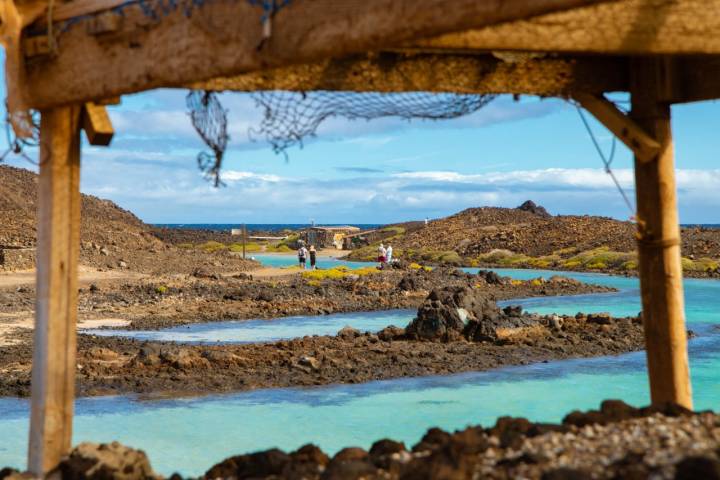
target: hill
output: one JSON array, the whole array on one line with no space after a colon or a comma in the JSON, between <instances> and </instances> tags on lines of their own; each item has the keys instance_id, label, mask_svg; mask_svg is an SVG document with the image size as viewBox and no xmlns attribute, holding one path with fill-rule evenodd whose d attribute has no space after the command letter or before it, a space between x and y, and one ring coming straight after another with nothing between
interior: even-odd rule
<instances>
[{"instance_id":1,"label":"hill","mask_svg":"<svg viewBox=\"0 0 720 480\"><path fill-rule=\"evenodd\" d=\"M636 226L630 222L595 216L552 216L542 207L529 201L517 208L484 207L468 209L448 217L432 221L421 229L404 232L400 230L383 241L392 244L396 257L401 256L411 261L454 265L547 268L604 271L634 271L637 267L635 235ZM700 275L717 274L720 255L720 230L700 228L682 228L684 264L685 270ZM349 258L369 260L376 257L377 243L353 252Z\"/></svg>"},{"instance_id":2,"label":"hill","mask_svg":"<svg viewBox=\"0 0 720 480\"><path fill-rule=\"evenodd\" d=\"M127 269L149 273L192 273L196 268L206 267L215 270L246 270L253 264L221 252L213 253L182 250L170 245L156 237L151 226L146 224L130 212L110 201L83 194L81 206L81 239L80 264L103 269ZM36 244L37 196L38 175L28 170L0 164L0 247L23 247L34 248Z\"/></svg>"}]
</instances>

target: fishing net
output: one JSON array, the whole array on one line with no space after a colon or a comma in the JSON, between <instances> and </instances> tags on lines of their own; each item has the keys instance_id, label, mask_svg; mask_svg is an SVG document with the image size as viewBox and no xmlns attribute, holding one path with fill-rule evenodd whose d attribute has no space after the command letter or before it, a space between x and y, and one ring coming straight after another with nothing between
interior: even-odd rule
<instances>
[{"instance_id":1,"label":"fishing net","mask_svg":"<svg viewBox=\"0 0 720 480\"><path fill-rule=\"evenodd\" d=\"M396 117L408 120L416 119L435 120L452 119L473 113L491 101L495 97L488 95L417 92L399 93L357 92L337 92L323 91L301 92L272 91L254 93L253 97L257 105L263 109L263 119L258 127L249 131L254 140L261 138L271 145L276 153L285 152L290 146L302 146L304 139L316 136L317 129L323 121L333 117L340 117L352 120L370 120L386 117Z\"/></svg>"},{"instance_id":2,"label":"fishing net","mask_svg":"<svg viewBox=\"0 0 720 480\"><path fill-rule=\"evenodd\" d=\"M8 118L5 123L7 148L0 154L0 162L2 162L10 155L20 156L31 163L38 164L27 153L28 147L35 147L39 146L40 140L40 115L38 111L30 110L28 119L30 136L24 137L16 135L11 122ZM7 113L7 117L10 117L11 113Z\"/></svg>"},{"instance_id":3,"label":"fishing net","mask_svg":"<svg viewBox=\"0 0 720 480\"><path fill-rule=\"evenodd\" d=\"M409 120L415 119L434 120L453 119L473 113L493 101L494 95L416 92L398 93L317 91L308 92L264 91L251 94L257 106L262 109L263 115L259 125L249 130L250 140L267 142L275 153L286 153L287 149L294 146L302 147L305 139L316 136L318 128L325 120L336 117L352 120L371 120L386 117L394 117ZM227 122L226 115L214 93L191 92L188 96L193 123L205 142L215 154L215 160L211 162L208 153L203 153L198 162L204 173L218 184L222 158L227 142L226 126ZM200 120L206 126L209 114L212 118L212 123L223 127L208 129L197 125ZM198 98L208 98L212 106L212 113L207 112L209 108L202 102L197 102Z\"/></svg>"},{"instance_id":4,"label":"fishing net","mask_svg":"<svg viewBox=\"0 0 720 480\"><path fill-rule=\"evenodd\" d=\"M220 171L229 136L227 132L227 111L223 109L216 93L205 91L191 91L186 98L187 106L190 111L191 120L194 127L206 145L210 148L211 152L204 151L199 153L197 157L198 166L207 179L212 180L216 186L220 186Z\"/></svg>"}]
</instances>

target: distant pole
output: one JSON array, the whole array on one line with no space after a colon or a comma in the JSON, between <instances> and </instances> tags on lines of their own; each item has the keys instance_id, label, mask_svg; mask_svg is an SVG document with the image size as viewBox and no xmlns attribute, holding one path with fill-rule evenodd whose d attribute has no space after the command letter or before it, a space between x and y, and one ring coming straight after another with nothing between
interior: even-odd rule
<instances>
[{"instance_id":1,"label":"distant pole","mask_svg":"<svg viewBox=\"0 0 720 480\"><path fill-rule=\"evenodd\" d=\"M243 227L243 236L242 234L243 241L242 246L243 244L243 259L246 259L246 247L247 235L246 224L243 224L242 229Z\"/></svg>"}]
</instances>

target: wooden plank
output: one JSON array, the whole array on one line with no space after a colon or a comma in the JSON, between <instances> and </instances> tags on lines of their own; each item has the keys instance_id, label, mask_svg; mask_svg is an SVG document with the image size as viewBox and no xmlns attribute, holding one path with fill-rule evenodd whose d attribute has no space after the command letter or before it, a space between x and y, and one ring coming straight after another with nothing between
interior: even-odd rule
<instances>
[{"instance_id":1,"label":"wooden plank","mask_svg":"<svg viewBox=\"0 0 720 480\"><path fill-rule=\"evenodd\" d=\"M629 87L627 61L622 58L606 57L591 59L580 57L547 57L512 63L505 62L491 55L406 53L402 52L384 52L379 54L362 55L276 69L196 83L188 86L195 89L244 91L271 90L304 91L315 90L401 92L414 91L500 94L505 93L547 96L567 96L576 91L597 92L626 91Z\"/></svg>"},{"instance_id":2,"label":"wooden plank","mask_svg":"<svg viewBox=\"0 0 720 480\"><path fill-rule=\"evenodd\" d=\"M56 466L62 456L70 450L71 443L76 361L77 274L80 238L79 233L80 221L79 164L80 146L79 127L80 107L66 107L42 112L41 124L40 169L38 193L37 294L32 374L31 424L29 441L28 470L36 476L42 476Z\"/></svg>"},{"instance_id":3,"label":"wooden plank","mask_svg":"<svg viewBox=\"0 0 720 480\"><path fill-rule=\"evenodd\" d=\"M711 100L720 98L720 56L690 56L675 58L674 83L671 93L666 100L675 103L682 103Z\"/></svg>"},{"instance_id":4,"label":"wooden plank","mask_svg":"<svg viewBox=\"0 0 720 480\"><path fill-rule=\"evenodd\" d=\"M96 104L92 102L88 102L83 106L82 121L82 127L85 131L89 144L97 146L109 146L112 140L114 133L113 127L105 106Z\"/></svg>"},{"instance_id":5,"label":"wooden plank","mask_svg":"<svg viewBox=\"0 0 720 480\"><path fill-rule=\"evenodd\" d=\"M459 33L446 34L436 38L407 43L416 47L463 49L546 51L574 53L623 54L720 54L720 0L624 0L620 2L610 2L542 15L528 19Z\"/></svg>"},{"instance_id":6,"label":"wooden plank","mask_svg":"<svg viewBox=\"0 0 720 480\"><path fill-rule=\"evenodd\" d=\"M656 158L649 162L635 159L638 235L639 271L651 396L653 404L672 402L692 409L692 397L689 373L680 246L680 236L675 179L673 145L671 131L670 105L659 101L662 92L667 90L666 82L671 76L663 61L650 58L637 60L633 67L632 90L632 118L661 143L661 149Z\"/></svg>"},{"instance_id":7,"label":"wooden plank","mask_svg":"<svg viewBox=\"0 0 720 480\"><path fill-rule=\"evenodd\" d=\"M124 20L119 30L108 37L88 35L81 19L60 36L58 54L48 61L39 61L27 66L27 80L24 84L31 106L38 109L99 99L160 87L174 87L209 79L369 51L415 39L474 28L578 6L612 0L506 0L502 2L469 0L454 0L450 9L446 0L385 0L345 1L316 0L292 2L273 17L272 38L263 39L262 11L245 1L207 2L193 10L189 16L180 8L156 19L146 16L138 5L130 5L123 10Z\"/></svg>"},{"instance_id":8,"label":"wooden plank","mask_svg":"<svg viewBox=\"0 0 720 480\"><path fill-rule=\"evenodd\" d=\"M589 112L629 148L633 151L639 161L646 162L655 158L660 150L660 144L631 119L603 96L584 93L577 93L572 96L579 104Z\"/></svg>"}]
</instances>

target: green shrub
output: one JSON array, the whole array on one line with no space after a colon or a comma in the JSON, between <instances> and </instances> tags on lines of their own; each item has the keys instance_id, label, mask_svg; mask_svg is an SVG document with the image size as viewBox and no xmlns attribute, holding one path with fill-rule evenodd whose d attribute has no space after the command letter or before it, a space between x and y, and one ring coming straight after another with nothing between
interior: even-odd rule
<instances>
[{"instance_id":1,"label":"green shrub","mask_svg":"<svg viewBox=\"0 0 720 480\"><path fill-rule=\"evenodd\" d=\"M631 260L622 264L622 269L625 270L630 271L637 270L638 266L637 261Z\"/></svg>"},{"instance_id":2,"label":"green shrub","mask_svg":"<svg viewBox=\"0 0 720 480\"><path fill-rule=\"evenodd\" d=\"M212 253L218 251L223 250L227 248L225 244L219 242L213 241L208 241L203 244L197 246L197 248L201 249L208 253Z\"/></svg>"},{"instance_id":3,"label":"green shrub","mask_svg":"<svg viewBox=\"0 0 720 480\"><path fill-rule=\"evenodd\" d=\"M288 246L289 245L283 244L277 244L275 245L268 245L266 248L266 252L277 253L288 253L293 252L295 251Z\"/></svg>"},{"instance_id":4,"label":"green shrub","mask_svg":"<svg viewBox=\"0 0 720 480\"><path fill-rule=\"evenodd\" d=\"M339 266L331 269L323 270L302 271L302 277L310 281L318 281L330 279L341 279L351 275L363 276L376 273L380 270L374 267L368 267L352 270L344 266Z\"/></svg>"},{"instance_id":5,"label":"green shrub","mask_svg":"<svg viewBox=\"0 0 720 480\"><path fill-rule=\"evenodd\" d=\"M601 269L603 270L608 268L607 264L603 262L599 261L595 261L586 265L588 269Z\"/></svg>"},{"instance_id":6,"label":"green shrub","mask_svg":"<svg viewBox=\"0 0 720 480\"><path fill-rule=\"evenodd\" d=\"M245 244L245 252L258 252L262 250L262 247L258 243L250 242ZM243 252L243 247L242 243L234 243L228 247L231 252Z\"/></svg>"},{"instance_id":7,"label":"green shrub","mask_svg":"<svg viewBox=\"0 0 720 480\"><path fill-rule=\"evenodd\" d=\"M574 269L582 266L582 262L574 260L569 260L561 263L562 267L570 269Z\"/></svg>"},{"instance_id":8,"label":"green shrub","mask_svg":"<svg viewBox=\"0 0 720 480\"><path fill-rule=\"evenodd\" d=\"M687 271L704 272L709 272L714 271L718 269L718 261L710 258L705 257L695 260L682 257L682 266L683 270Z\"/></svg>"}]
</instances>

